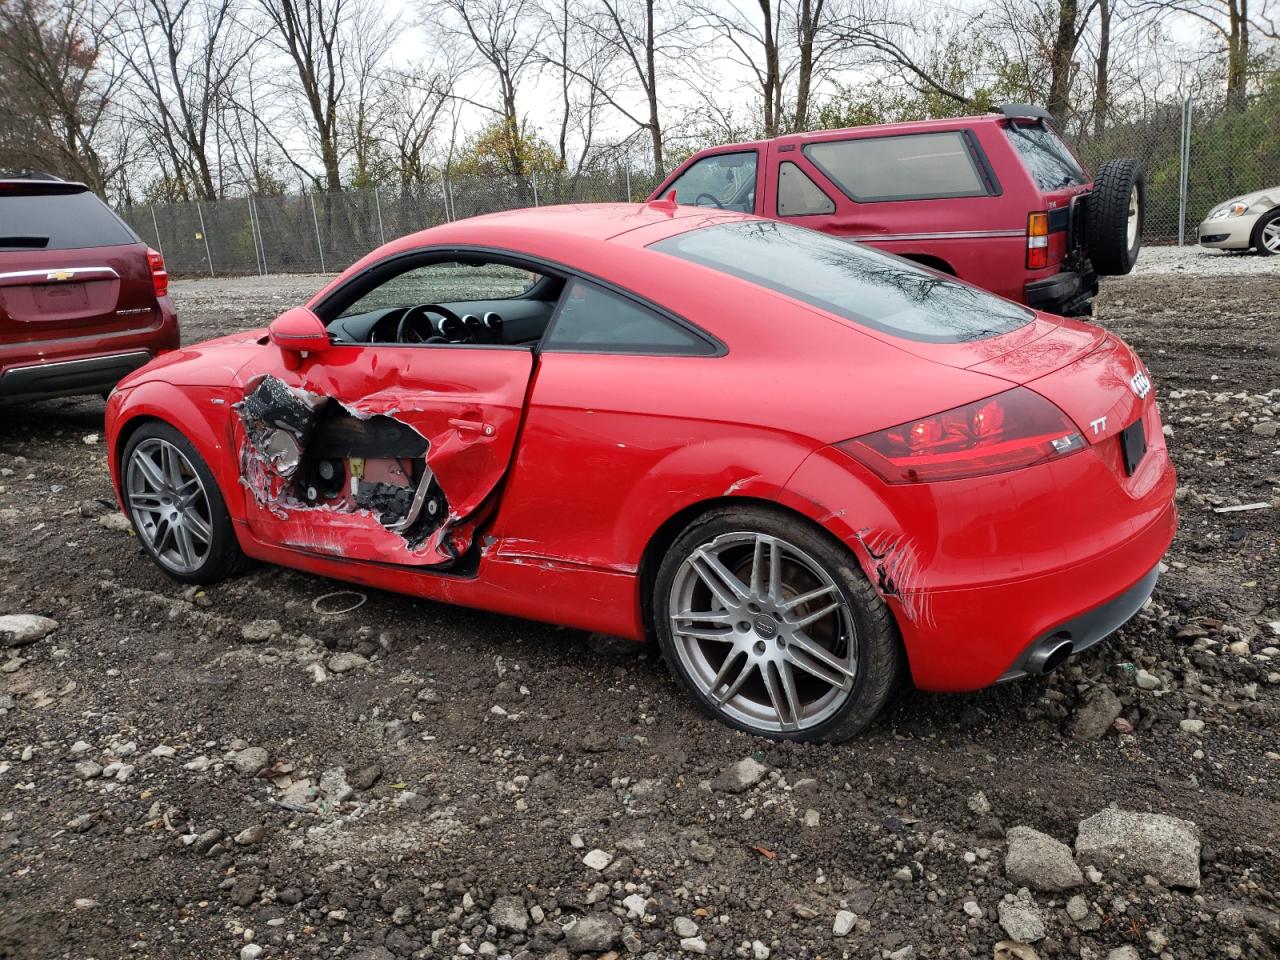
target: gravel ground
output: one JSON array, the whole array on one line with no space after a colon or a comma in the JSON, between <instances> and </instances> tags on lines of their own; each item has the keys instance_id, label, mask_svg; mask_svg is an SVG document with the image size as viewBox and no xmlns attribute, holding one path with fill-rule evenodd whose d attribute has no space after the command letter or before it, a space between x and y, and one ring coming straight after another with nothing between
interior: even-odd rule
<instances>
[{"instance_id":1,"label":"gravel ground","mask_svg":"<svg viewBox=\"0 0 1280 960\"><path fill-rule=\"evenodd\" d=\"M1171 274L1214 276L1223 275L1252 275L1280 277L1280 257L1258 255L1246 252L1220 251L1190 245L1182 247L1170 246L1143 246L1134 269L1134 275Z\"/></svg>"},{"instance_id":2,"label":"gravel ground","mask_svg":"<svg viewBox=\"0 0 1280 960\"><path fill-rule=\"evenodd\" d=\"M182 589L149 563L113 506L101 446L101 400L55 401L0 413L0 612L53 618L22 632L0 623L0 957L399 958L601 955L811 958L1259 958L1280 956L1280 737L1280 509L1276 425L1280 418L1280 319L1274 276L1182 279L1141 275L1106 283L1097 318L1135 344L1153 371L1181 480L1182 526L1152 603L1116 636L1055 674L960 697L905 694L861 740L842 746L803 747L758 741L701 718L650 653L552 627L373 592L327 598L343 585L266 566L206 591ZM259 323L320 285L318 276L174 283L188 340ZM1253 503L1262 509L1220 513L1214 508ZM355 612L326 613L365 596Z\"/></svg>"}]
</instances>

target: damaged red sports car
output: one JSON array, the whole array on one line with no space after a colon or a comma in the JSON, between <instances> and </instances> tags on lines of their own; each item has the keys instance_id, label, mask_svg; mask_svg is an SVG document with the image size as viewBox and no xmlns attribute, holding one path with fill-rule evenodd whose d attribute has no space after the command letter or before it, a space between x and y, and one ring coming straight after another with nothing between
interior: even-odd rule
<instances>
[{"instance_id":1,"label":"damaged red sports car","mask_svg":"<svg viewBox=\"0 0 1280 960\"><path fill-rule=\"evenodd\" d=\"M961 691L1052 669L1122 625L1148 598L1175 528L1174 479L1147 370L1123 341L1088 323L1050 317L870 248L766 219L659 203L519 210L436 227L380 247L268 329L202 343L162 356L124 380L110 398L107 417L113 481L146 549L166 572L185 582L208 583L231 574L249 557L374 587L637 639L655 636L670 667L702 708L732 726L771 737L835 741L863 729L905 678L926 690Z\"/></svg>"}]
</instances>

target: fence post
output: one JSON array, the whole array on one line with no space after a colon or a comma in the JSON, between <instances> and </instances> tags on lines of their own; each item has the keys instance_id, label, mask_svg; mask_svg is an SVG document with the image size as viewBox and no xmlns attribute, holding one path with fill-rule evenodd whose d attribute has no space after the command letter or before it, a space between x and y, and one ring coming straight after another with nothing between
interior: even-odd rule
<instances>
[{"instance_id":1,"label":"fence post","mask_svg":"<svg viewBox=\"0 0 1280 960\"><path fill-rule=\"evenodd\" d=\"M269 269L266 261L265 250L265 242L261 228L261 218L256 209L256 204L251 194L248 197L250 205L257 227L257 245L261 252L261 257L262 275L265 276Z\"/></svg>"},{"instance_id":2,"label":"fence post","mask_svg":"<svg viewBox=\"0 0 1280 960\"><path fill-rule=\"evenodd\" d=\"M380 203L379 191L376 185L373 192L374 194L375 204L379 229L380 245L386 245L383 222L383 218Z\"/></svg>"},{"instance_id":3,"label":"fence post","mask_svg":"<svg viewBox=\"0 0 1280 960\"><path fill-rule=\"evenodd\" d=\"M538 192L536 171L531 174L531 182L533 201L535 207L539 206Z\"/></svg>"},{"instance_id":4,"label":"fence post","mask_svg":"<svg viewBox=\"0 0 1280 960\"><path fill-rule=\"evenodd\" d=\"M206 252L207 261L211 278L215 277L208 240L208 235L203 218L202 209L199 200L195 202L196 207L200 224L201 232L201 236Z\"/></svg>"},{"instance_id":5,"label":"fence post","mask_svg":"<svg viewBox=\"0 0 1280 960\"><path fill-rule=\"evenodd\" d=\"M624 168L626 184L627 201L628 203L632 202L632 192L629 165Z\"/></svg>"},{"instance_id":6,"label":"fence post","mask_svg":"<svg viewBox=\"0 0 1280 960\"><path fill-rule=\"evenodd\" d=\"M313 216L313 222L320 260L320 269L321 273L327 273L325 265L323 250L316 209L313 192L309 196L311 209Z\"/></svg>"},{"instance_id":7,"label":"fence post","mask_svg":"<svg viewBox=\"0 0 1280 960\"><path fill-rule=\"evenodd\" d=\"M1183 246L1185 242L1185 230L1188 194L1192 118L1194 106L1193 97L1187 96L1183 103L1180 151L1179 198L1178 246Z\"/></svg>"},{"instance_id":8,"label":"fence post","mask_svg":"<svg viewBox=\"0 0 1280 960\"><path fill-rule=\"evenodd\" d=\"M453 218L451 210L450 197L451 192L448 179L446 175L442 175L442 194L444 202L446 222L451 222Z\"/></svg>"},{"instance_id":9,"label":"fence post","mask_svg":"<svg viewBox=\"0 0 1280 960\"><path fill-rule=\"evenodd\" d=\"M255 256L255 264L259 271L260 277L264 273L259 249L257 233L254 221L254 217L253 206L251 197L247 197L247 207L249 218L249 224L251 232L251 239L253 243Z\"/></svg>"},{"instance_id":10,"label":"fence post","mask_svg":"<svg viewBox=\"0 0 1280 960\"><path fill-rule=\"evenodd\" d=\"M157 250L163 257L163 247L157 220L154 209L154 202L149 207L157 242Z\"/></svg>"}]
</instances>

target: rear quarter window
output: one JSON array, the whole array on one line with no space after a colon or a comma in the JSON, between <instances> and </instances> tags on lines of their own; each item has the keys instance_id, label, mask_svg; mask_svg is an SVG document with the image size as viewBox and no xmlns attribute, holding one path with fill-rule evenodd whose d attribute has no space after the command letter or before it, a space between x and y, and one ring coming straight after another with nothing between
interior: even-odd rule
<instances>
[{"instance_id":1,"label":"rear quarter window","mask_svg":"<svg viewBox=\"0 0 1280 960\"><path fill-rule=\"evenodd\" d=\"M92 193L85 191L74 192L26 193L0 192L0 249L70 249L139 243L135 234Z\"/></svg>"},{"instance_id":2,"label":"rear quarter window","mask_svg":"<svg viewBox=\"0 0 1280 960\"><path fill-rule=\"evenodd\" d=\"M1006 127L1006 134L1030 175L1040 190L1047 191L1089 183L1088 176L1061 138L1043 120L1032 124L1012 122Z\"/></svg>"},{"instance_id":3,"label":"rear quarter window","mask_svg":"<svg viewBox=\"0 0 1280 960\"><path fill-rule=\"evenodd\" d=\"M939 343L967 342L1008 333L1029 323L1035 315L1024 307L877 250L814 231L774 221L744 221L698 228L651 244L649 248L743 279L813 306L858 325L916 341Z\"/></svg>"},{"instance_id":4,"label":"rear quarter window","mask_svg":"<svg viewBox=\"0 0 1280 960\"><path fill-rule=\"evenodd\" d=\"M979 167L964 131L944 131L933 133L860 138L808 144L804 148L805 156L853 200L862 202L987 196L990 192L984 173Z\"/></svg>"}]
</instances>

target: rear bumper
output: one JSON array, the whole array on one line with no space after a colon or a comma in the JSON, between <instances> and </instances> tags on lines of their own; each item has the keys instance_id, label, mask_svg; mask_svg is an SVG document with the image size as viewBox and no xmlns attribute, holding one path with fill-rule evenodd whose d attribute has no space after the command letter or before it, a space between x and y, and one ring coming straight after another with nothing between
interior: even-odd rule
<instances>
[{"instance_id":1,"label":"rear bumper","mask_svg":"<svg viewBox=\"0 0 1280 960\"><path fill-rule=\"evenodd\" d=\"M0 404L67 396L103 394L111 390L120 379L161 353L175 349L181 344L177 319L169 299L164 297L146 326L98 335L83 335L5 343L0 341Z\"/></svg>"},{"instance_id":2,"label":"rear bumper","mask_svg":"<svg viewBox=\"0 0 1280 960\"><path fill-rule=\"evenodd\" d=\"M1024 676L1030 673L1045 672L1036 668L1036 656L1052 649L1062 642L1070 643L1070 655L1079 654L1093 647L1125 624L1141 609L1153 592L1158 578L1159 570L1158 565L1132 587L1112 600L1056 626L1028 645L1019 658L1001 678L1002 682Z\"/></svg>"},{"instance_id":3,"label":"rear bumper","mask_svg":"<svg viewBox=\"0 0 1280 960\"><path fill-rule=\"evenodd\" d=\"M8 367L0 377L0 402L18 399L30 400L54 397L107 393L127 374L147 363L153 357L149 351L144 350L124 353Z\"/></svg>"},{"instance_id":4,"label":"rear bumper","mask_svg":"<svg viewBox=\"0 0 1280 960\"><path fill-rule=\"evenodd\" d=\"M1098 291L1098 280L1094 273L1082 274L1075 271L1063 271L1048 277L1027 283L1024 288L1025 303L1034 309L1064 316L1086 316L1092 313L1092 301Z\"/></svg>"}]
</instances>

